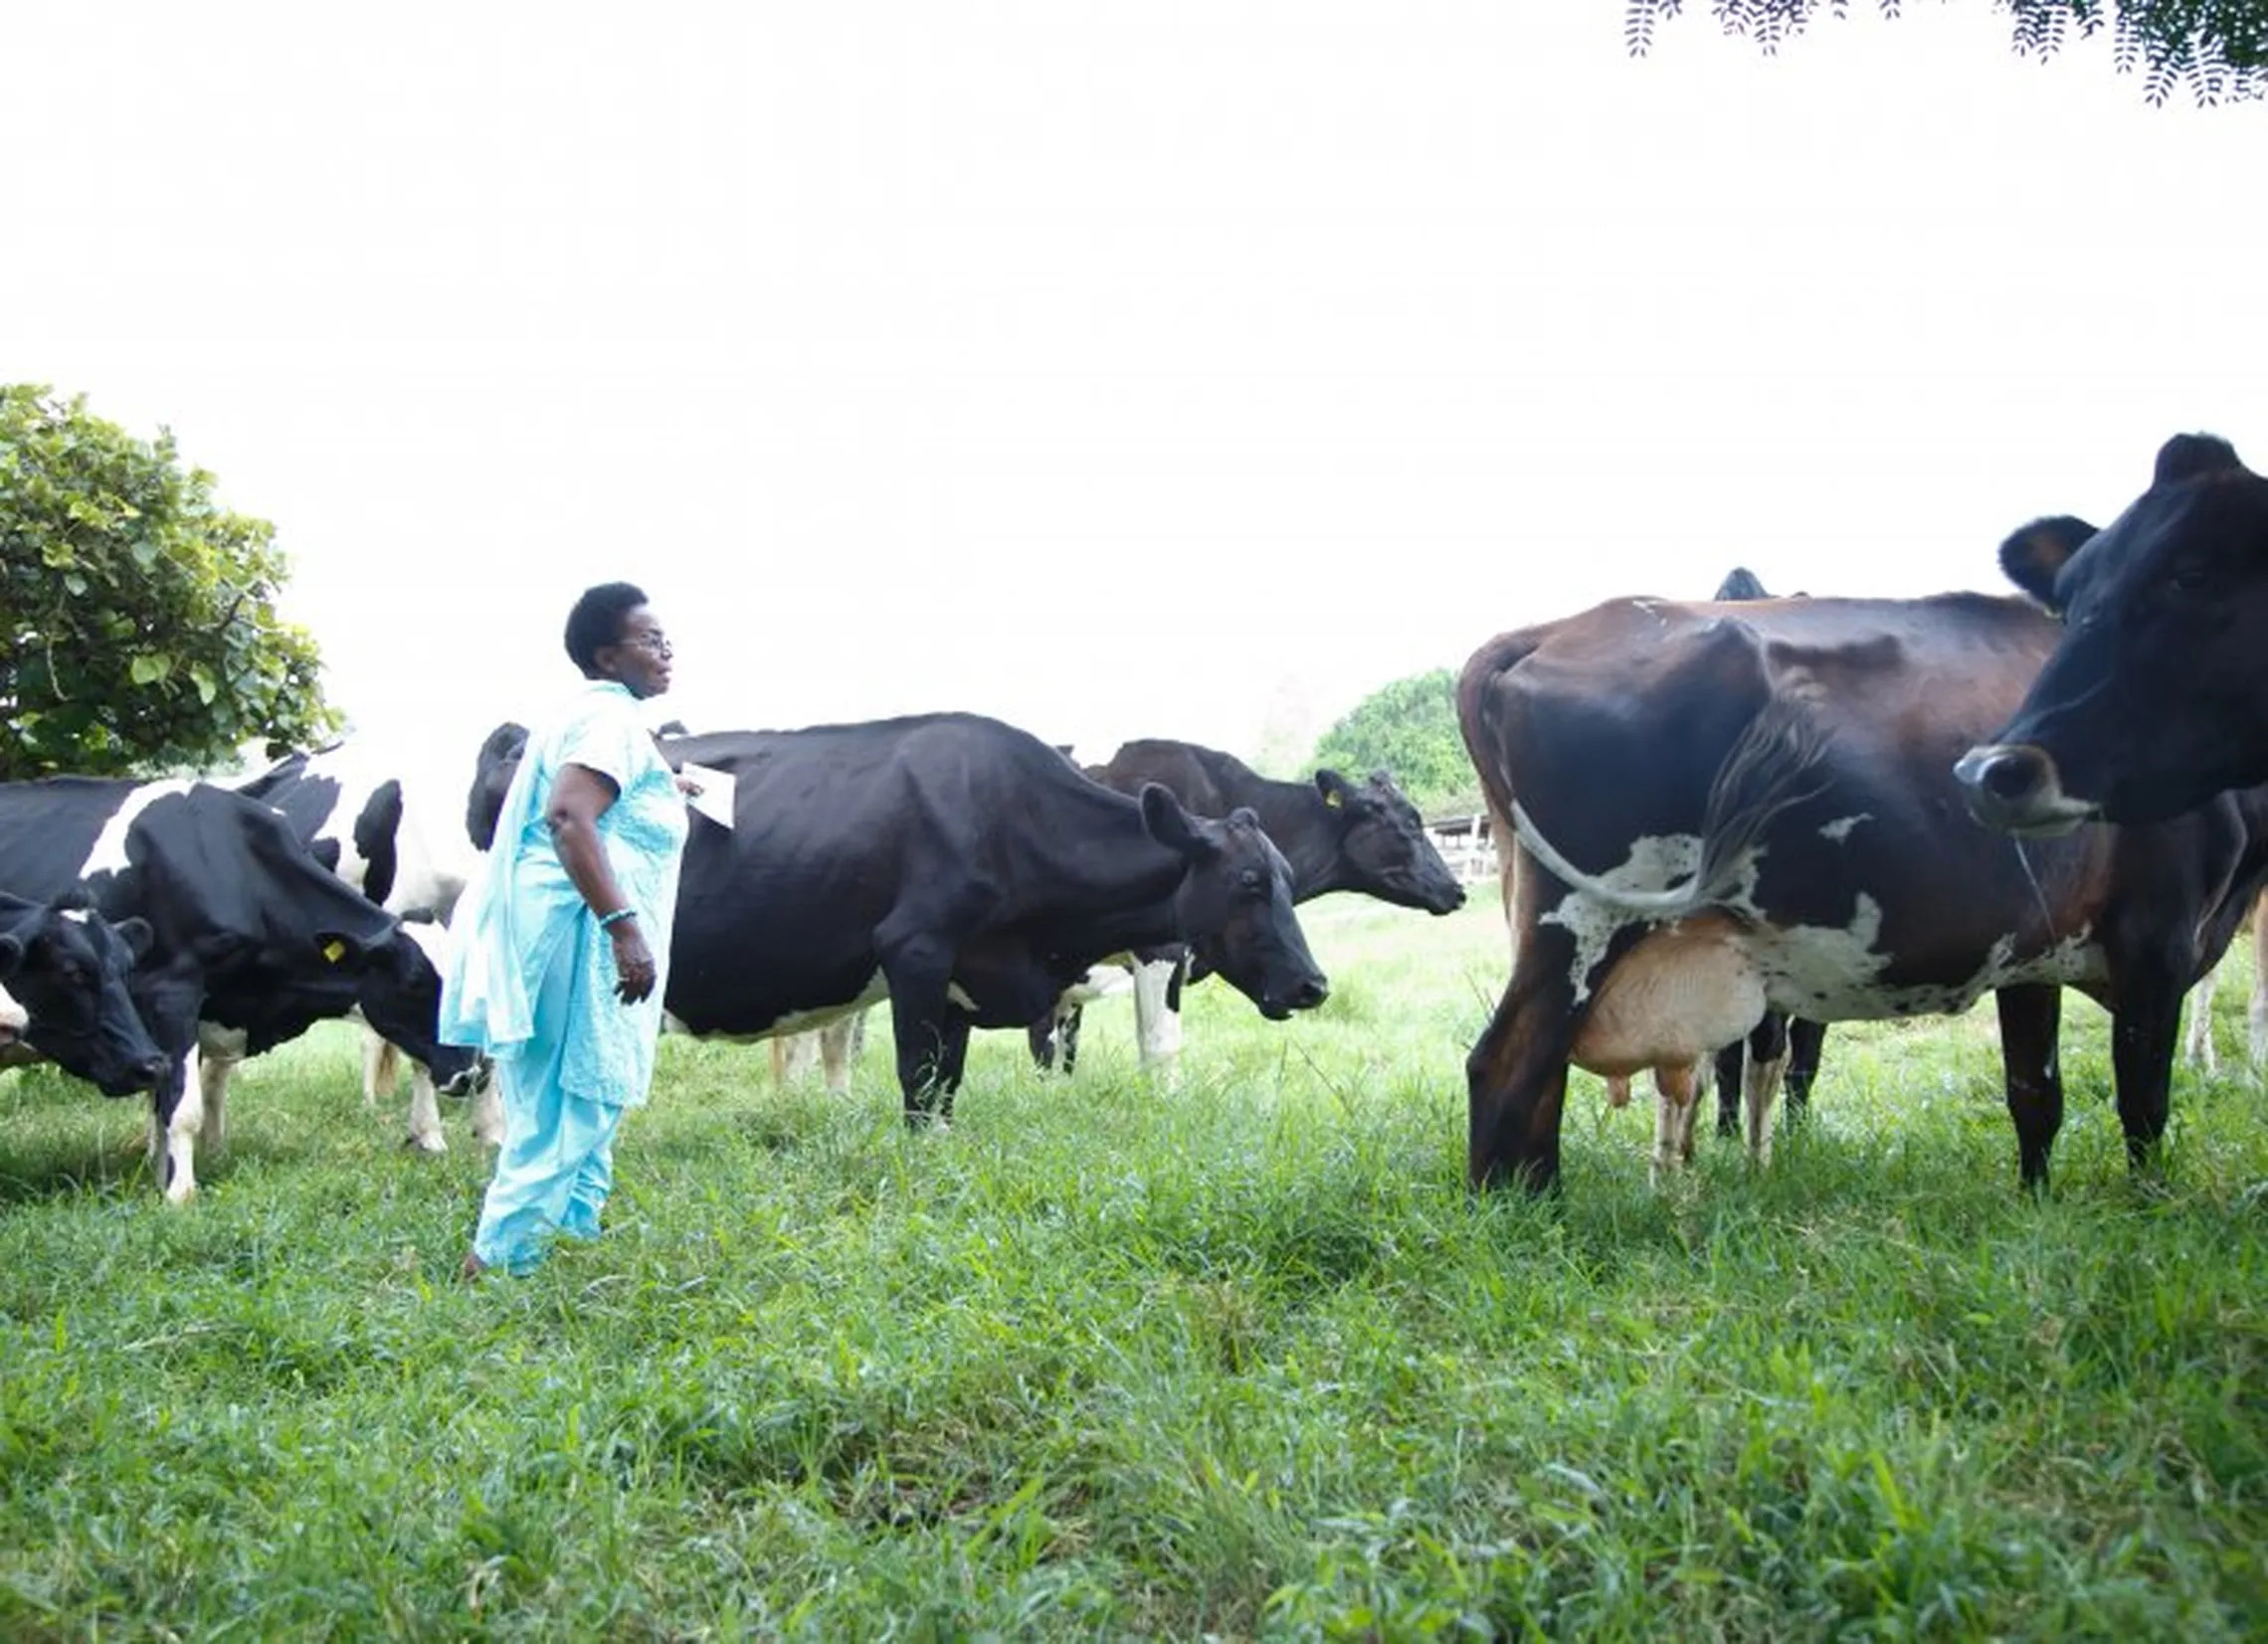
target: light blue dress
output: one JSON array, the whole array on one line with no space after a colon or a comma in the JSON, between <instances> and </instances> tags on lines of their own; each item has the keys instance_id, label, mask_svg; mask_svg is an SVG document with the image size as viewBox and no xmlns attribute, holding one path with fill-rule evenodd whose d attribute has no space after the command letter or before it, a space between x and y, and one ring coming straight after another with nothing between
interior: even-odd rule
<instances>
[{"instance_id":1,"label":"light blue dress","mask_svg":"<svg viewBox=\"0 0 2268 1644\"><path fill-rule=\"evenodd\" d=\"M507 1127L472 1247L483 1262L521 1273L536 1265L554 1231L593 1237L611 1185L611 1148L624 1111L648 1100L661 1021L681 853L688 826L686 805L624 685L594 680L579 690L550 729L531 737L505 798L489 858L460 901L440 1010L440 1038L485 1050L494 1060ZM660 973L653 994L634 1005L619 1001L612 943L561 864L543 816L558 774L571 763L612 778L619 795L598 820L598 834L615 878L633 908Z\"/></svg>"}]
</instances>

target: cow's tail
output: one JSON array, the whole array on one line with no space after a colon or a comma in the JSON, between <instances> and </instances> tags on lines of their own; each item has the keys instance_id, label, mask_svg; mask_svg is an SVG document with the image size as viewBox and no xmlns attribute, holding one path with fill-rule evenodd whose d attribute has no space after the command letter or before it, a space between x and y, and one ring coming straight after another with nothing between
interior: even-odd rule
<instances>
[{"instance_id":1,"label":"cow's tail","mask_svg":"<svg viewBox=\"0 0 2268 1644\"><path fill-rule=\"evenodd\" d=\"M1704 812L1700 860L1684 883L1649 892L1616 887L1574 866L1540 831L1517 801L1509 809L1514 834L1539 863L1572 889L1627 916L1665 922L1678 919L1724 901L1737 885L1746 863L1771 823L1785 812L1822 792L1826 783L1814 773L1829 740L1825 729L1799 700L1775 696L1733 746L1712 785Z\"/></svg>"}]
</instances>

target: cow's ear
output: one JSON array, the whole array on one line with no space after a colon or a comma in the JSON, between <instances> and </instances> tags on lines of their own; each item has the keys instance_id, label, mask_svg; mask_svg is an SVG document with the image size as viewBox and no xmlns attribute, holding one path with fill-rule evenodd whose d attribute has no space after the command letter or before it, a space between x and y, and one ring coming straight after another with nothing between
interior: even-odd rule
<instances>
[{"instance_id":1,"label":"cow's ear","mask_svg":"<svg viewBox=\"0 0 2268 1644\"><path fill-rule=\"evenodd\" d=\"M2070 560L2096 533L2096 527L2070 515L2039 519L2011 534L1999 548L1999 561L2004 572L2016 586L2050 611L2059 610L2054 592L2057 575Z\"/></svg>"},{"instance_id":2,"label":"cow's ear","mask_svg":"<svg viewBox=\"0 0 2268 1644\"><path fill-rule=\"evenodd\" d=\"M147 957L154 943L154 930L146 920L136 915L112 923L112 930L124 943L134 961L138 963Z\"/></svg>"},{"instance_id":3,"label":"cow's ear","mask_svg":"<svg viewBox=\"0 0 2268 1644\"><path fill-rule=\"evenodd\" d=\"M1337 810L1343 810L1355 796L1356 790L1340 772L1329 768L1322 768L1315 771L1313 780L1325 806Z\"/></svg>"},{"instance_id":4,"label":"cow's ear","mask_svg":"<svg viewBox=\"0 0 2268 1644\"><path fill-rule=\"evenodd\" d=\"M1145 828L1154 839L1192 860L1204 860L1217 853L1219 846L1207 836L1169 788L1157 783L1147 783L1142 788L1139 801Z\"/></svg>"},{"instance_id":5,"label":"cow's ear","mask_svg":"<svg viewBox=\"0 0 2268 1644\"><path fill-rule=\"evenodd\" d=\"M2241 469L2242 464L2230 442L2211 435L2187 434L2174 436L2160 449L2154 467L2154 486L2170 484L2204 475Z\"/></svg>"}]
</instances>

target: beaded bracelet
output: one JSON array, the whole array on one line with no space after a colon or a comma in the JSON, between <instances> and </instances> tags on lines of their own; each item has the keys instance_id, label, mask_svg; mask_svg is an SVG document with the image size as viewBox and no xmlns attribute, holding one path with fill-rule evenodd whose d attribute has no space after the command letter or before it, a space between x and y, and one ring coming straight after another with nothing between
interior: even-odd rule
<instances>
[{"instance_id":1,"label":"beaded bracelet","mask_svg":"<svg viewBox=\"0 0 2268 1644\"><path fill-rule=\"evenodd\" d=\"M631 906L626 905L597 917L597 925L602 930L622 920L634 917L636 909Z\"/></svg>"}]
</instances>

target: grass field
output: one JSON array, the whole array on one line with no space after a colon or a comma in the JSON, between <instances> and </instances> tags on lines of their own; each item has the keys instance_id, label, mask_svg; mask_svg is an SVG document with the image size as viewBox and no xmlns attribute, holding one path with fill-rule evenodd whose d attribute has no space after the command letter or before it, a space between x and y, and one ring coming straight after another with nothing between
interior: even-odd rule
<instances>
[{"instance_id":1,"label":"grass field","mask_svg":"<svg viewBox=\"0 0 2268 1644\"><path fill-rule=\"evenodd\" d=\"M335 1024L244 1069L198 1202L168 1212L142 1176L137 1111L36 1070L0 1078L0 1636L955 1637L2235 1638L2268 1630L2268 1144L2253 1080L2179 1075L2163 1183L2130 1183L2109 1096L2104 1016L2077 998L2065 1009L2071 1109L2045 1202L2019 1196L1988 1005L1963 1020L1834 1029L1809 1128L1760 1173L1710 1136L1690 1177L1648 1187L1648 1103L1610 1114L1586 1075L1570 1099L1566 1194L1557 1205L1465 1194L1463 1057L1504 980L1502 928L1489 895L1444 921L1334 897L1304 911L1335 996L1315 1016L1271 1027L1219 983L1192 990L1183 1088L1162 1094L1135 1075L1128 1003L1090 1006L1080 1069L1067 1083L1029 1070L1019 1034L980 1034L950 1135L906 1135L878 1030L849 1100L771 1090L765 1050L664 1040L655 1102L626 1126L609 1234L524 1281L452 1284L485 1176L453 1108L451 1156L422 1160L359 1106L354 1036ZM2232 975L2219 1000L2223 1056L2239 1069L2245 984Z\"/></svg>"}]
</instances>

